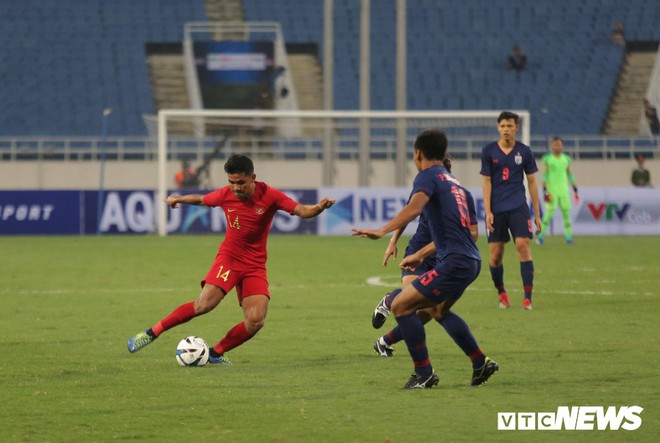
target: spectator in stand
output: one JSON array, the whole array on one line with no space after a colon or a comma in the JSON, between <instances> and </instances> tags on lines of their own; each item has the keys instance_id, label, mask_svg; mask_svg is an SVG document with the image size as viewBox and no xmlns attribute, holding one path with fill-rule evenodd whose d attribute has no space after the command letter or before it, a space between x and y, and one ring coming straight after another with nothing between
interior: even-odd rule
<instances>
[{"instance_id":1,"label":"spectator in stand","mask_svg":"<svg viewBox=\"0 0 660 443\"><path fill-rule=\"evenodd\" d=\"M632 184L636 187L651 187L650 178L650 172L644 167L645 157L641 154L636 154L635 158L638 164L637 168L633 170L632 174L631 179Z\"/></svg>"},{"instance_id":2,"label":"spectator in stand","mask_svg":"<svg viewBox=\"0 0 660 443\"><path fill-rule=\"evenodd\" d=\"M511 54L508 59L508 65L510 69L514 69L518 72L525 70L527 66L527 57L525 53L519 45L514 46Z\"/></svg>"},{"instance_id":3,"label":"spectator in stand","mask_svg":"<svg viewBox=\"0 0 660 443\"><path fill-rule=\"evenodd\" d=\"M515 70L516 74L517 80L520 81L522 71L526 70L527 66L527 57L525 53L520 46L516 45L513 48L511 53L508 58L508 65L509 69Z\"/></svg>"},{"instance_id":4,"label":"spectator in stand","mask_svg":"<svg viewBox=\"0 0 660 443\"><path fill-rule=\"evenodd\" d=\"M648 99L643 99L644 106L645 116L647 120L650 130L653 135L660 135L660 122L658 116L657 109L650 103Z\"/></svg>"},{"instance_id":5,"label":"spectator in stand","mask_svg":"<svg viewBox=\"0 0 660 443\"><path fill-rule=\"evenodd\" d=\"M621 21L617 21L611 34L611 40L614 45L624 46L626 42L623 28L623 24Z\"/></svg>"}]
</instances>

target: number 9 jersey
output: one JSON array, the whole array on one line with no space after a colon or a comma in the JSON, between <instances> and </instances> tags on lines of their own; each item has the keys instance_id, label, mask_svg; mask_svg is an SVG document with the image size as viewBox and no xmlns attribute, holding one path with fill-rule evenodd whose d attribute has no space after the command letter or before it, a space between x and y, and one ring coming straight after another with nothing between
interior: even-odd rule
<instances>
[{"instance_id":1,"label":"number 9 jersey","mask_svg":"<svg viewBox=\"0 0 660 443\"><path fill-rule=\"evenodd\" d=\"M501 149L496 141L487 145L482 149L481 160L481 175L491 177L491 211L496 214L512 210L527 204L524 183L524 175L539 172L531 148L523 143L516 142L512 150L507 154Z\"/></svg>"}]
</instances>

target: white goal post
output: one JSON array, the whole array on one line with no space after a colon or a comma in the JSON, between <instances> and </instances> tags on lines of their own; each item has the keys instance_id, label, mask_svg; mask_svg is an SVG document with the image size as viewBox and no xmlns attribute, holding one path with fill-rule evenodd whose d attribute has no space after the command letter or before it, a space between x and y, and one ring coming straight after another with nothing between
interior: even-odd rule
<instances>
[{"instance_id":1,"label":"white goal post","mask_svg":"<svg viewBox=\"0 0 660 443\"><path fill-rule=\"evenodd\" d=\"M163 109L158 112L157 125L158 149L157 155L158 183L156 198L159 203L166 198L168 189L168 155L176 140L187 140L213 143L213 128L222 128L236 139L249 133L250 140L257 140L259 151L273 155L273 145L285 145L292 140L314 146L322 163L323 186L333 186L334 162L339 154L358 162L359 186L367 186L371 158L376 146L386 145L390 147L387 155L395 164L396 186L404 186L407 172L411 143L417 133L424 129L437 127L446 131L450 141L450 153L456 140L470 140L481 144L485 139L495 140L497 136L497 118L502 110L462 111L308 111ZM520 140L529 146L530 140L530 112L525 110L512 110L521 117ZM167 236L167 205L158 204L157 229L160 236ZM345 154L339 151L349 143L353 150ZM259 139L255 139L254 130L257 121L259 128ZM222 145L231 137L225 134Z\"/></svg>"}]
</instances>

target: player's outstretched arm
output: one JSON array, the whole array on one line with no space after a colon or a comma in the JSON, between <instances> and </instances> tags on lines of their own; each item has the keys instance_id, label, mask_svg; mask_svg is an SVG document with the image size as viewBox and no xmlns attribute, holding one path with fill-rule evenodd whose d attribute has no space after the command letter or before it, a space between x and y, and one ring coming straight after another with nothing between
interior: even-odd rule
<instances>
[{"instance_id":1,"label":"player's outstretched arm","mask_svg":"<svg viewBox=\"0 0 660 443\"><path fill-rule=\"evenodd\" d=\"M333 206L335 201L328 198L324 197L318 203L314 205L299 204L293 209L293 214L302 218L312 218L317 216L325 210Z\"/></svg>"},{"instance_id":2,"label":"player's outstretched arm","mask_svg":"<svg viewBox=\"0 0 660 443\"><path fill-rule=\"evenodd\" d=\"M408 204L388 223L379 229L375 230L362 229L352 228L352 236L358 236L373 239L378 239L389 233L398 229L403 228L420 214L429 200L428 196L422 192L416 192L411 198Z\"/></svg>"},{"instance_id":3,"label":"player's outstretched arm","mask_svg":"<svg viewBox=\"0 0 660 443\"><path fill-rule=\"evenodd\" d=\"M187 204L192 205L203 205L203 194L194 194L184 195L172 194L167 197L164 201L167 205L174 209L177 208L179 203Z\"/></svg>"}]
</instances>

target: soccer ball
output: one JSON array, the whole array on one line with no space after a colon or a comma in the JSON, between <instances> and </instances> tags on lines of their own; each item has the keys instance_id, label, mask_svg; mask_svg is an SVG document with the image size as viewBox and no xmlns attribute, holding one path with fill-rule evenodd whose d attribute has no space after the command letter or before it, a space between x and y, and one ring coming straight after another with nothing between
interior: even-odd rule
<instances>
[{"instance_id":1,"label":"soccer ball","mask_svg":"<svg viewBox=\"0 0 660 443\"><path fill-rule=\"evenodd\" d=\"M202 338L195 336L188 336L180 341L177 346L176 357L177 362L182 366L203 366L208 362L209 354L209 348L207 343Z\"/></svg>"}]
</instances>

